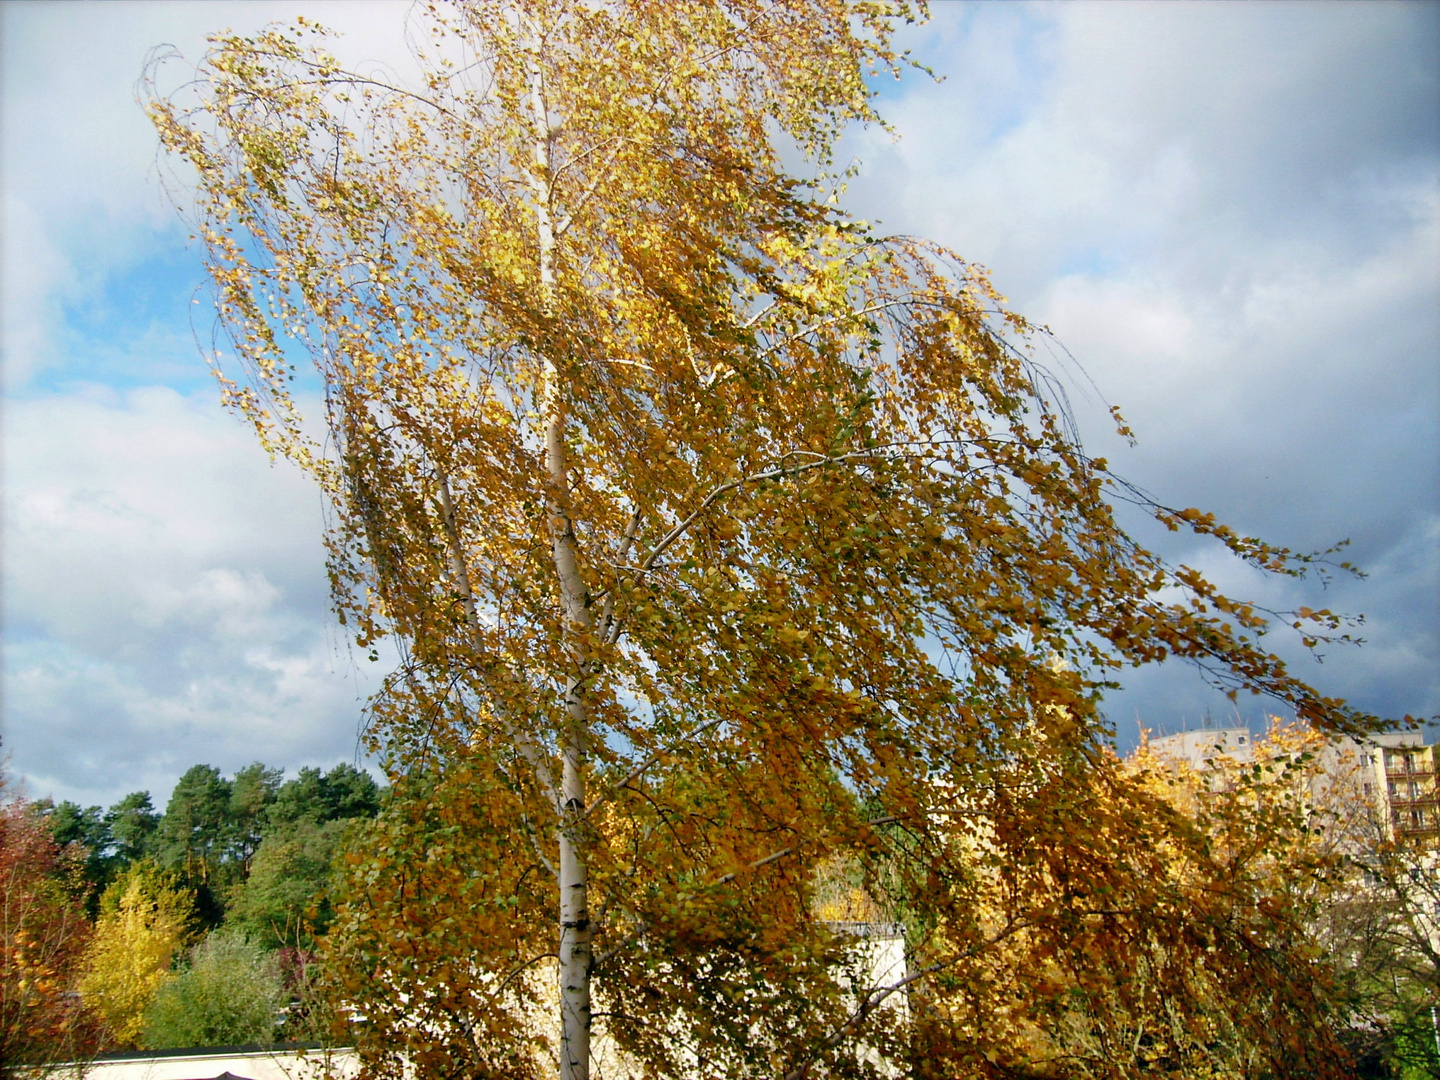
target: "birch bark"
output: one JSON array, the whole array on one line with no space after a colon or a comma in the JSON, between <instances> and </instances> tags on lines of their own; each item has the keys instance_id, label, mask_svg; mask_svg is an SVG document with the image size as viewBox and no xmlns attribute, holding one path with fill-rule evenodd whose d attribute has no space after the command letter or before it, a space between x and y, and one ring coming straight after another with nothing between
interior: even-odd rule
<instances>
[{"instance_id":1,"label":"birch bark","mask_svg":"<svg viewBox=\"0 0 1440 1080\"><path fill-rule=\"evenodd\" d=\"M1331 561L1243 538L1200 511L1152 504L1076 443L1063 387L1029 351L1034 337L975 266L923 239L881 236L840 210L832 152L846 122L873 120L874 75L906 66L890 33L922 10L894 0L468 0L426 7L420 84L340 67L309 22L248 37L224 34L172 99L146 84L165 146L198 170L194 213L228 343L221 392L264 442L318 478L335 512L328 535L332 597L347 634L365 649L391 636L404 659L367 706L367 744L384 753L398 794L355 861L336 954L368 1069L410 1060L416 1074L533 1075L533 1008L549 1012L546 1075L589 1080L593 978L603 980L603 1015L662 1019L606 1024L618 1048L649 1076L732 1075L882 1072L918 1060L934 1074L963 1075L979 1060L1087 1062L1091 1038L1162 1032L1149 1057L1210 1063L1217 1045L1274 1048L1273 1073L1337 1076L1322 964L1305 954L1297 885L1262 910L1260 884L1118 771L1098 704L1116 669L1188 658L1221 688L1263 691L1324 731L1363 733L1374 720L1304 686L1258 644L1263 610L1219 595L1196 571L1169 566L1119 531L1106 492L1152 510L1163 525L1217 540L1252 566L1297 577ZM832 865L934 931L915 947L918 979L857 1000L812 883ZM323 388L328 440L313 439L294 395L296 348L309 349ZM922 985L932 1002L906 1031L876 996ZM1341 637L1339 615L1304 608L1293 619L1311 645ZM551 993L523 975L558 956L559 1038ZM1137 964L1165 978L1115 997ZM1023 922L1028 931L992 948L993 928ZM1259 883L1277 846L1254 847ZM1222 934L1239 913L1253 938ZM810 180L784 168L800 152Z\"/></svg>"},{"instance_id":2,"label":"birch bark","mask_svg":"<svg viewBox=\"0 0 1440 1080\"><path fill-rule=\"evenodd\" d=\"M565 651L571 670L566 674L565 711L568 723L563 733L560 820L557 828L559 909L559 983L561 1010L560 1080L588 1080L590 1054L592 929L588 905L587 816L586 774L588 763L589 721L585 697L591 666L588 638L595 626L590 593L581 573L569 496L571 479L566 450L566 420L563 375L552 356L544 357L543 405L546 467L549 489L547 511L552 558L564 612ZM525 19L534 159L532 177L541 297L547 318L551 316L555 286L551 125L545 92L541 35L528 15Z\"/></svg>"}]
</instances>

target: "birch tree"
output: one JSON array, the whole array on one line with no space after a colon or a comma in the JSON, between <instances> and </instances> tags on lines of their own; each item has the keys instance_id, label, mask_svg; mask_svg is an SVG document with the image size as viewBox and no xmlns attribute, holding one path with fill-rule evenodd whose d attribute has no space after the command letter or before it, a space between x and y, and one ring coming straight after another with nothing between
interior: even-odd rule
<instances>
[{"instance_id":1,"label":"birch tree","mask_svg":"<svg viewBox=\"0 0 1440 1080\"><path fill-rule=\"evenodd\" d=\"M342 67L312 24L216 38L185 92L148 101L165 146L194 168L196 233L203 244L227 343L211 357L225 396L269 449L309 469L330 501L329 570L337 615L372 659L387 638L404 657L369 708L368 728L398 787L354 874L350 985L381 1045L435 1074L589 1076L593 1037L655 1075L860 1075L915 1054L983 1070L1019 1028L930 1016L923 1041L894 1005L981 976L1002 945L1069 919L1100 919L1054 876L1103 848L1133 883L1146 831L1117 810L1085 817L1094 790L1120 790L1097 701L1124 666L1184 657L1227 689L1263 692L1325 730L1361 730L1371 721L1300 683L1259 642L1268 614L1220 595L1194 570L1168 566L1116 527L1109 499L1141 500L1170 527L1205 533L1262 570L1300 576L1324 561L1236 535L1203 513L1150 504L1084 452L1030 343L1035 333L973 264L926 240L882 235L843 212L831 152L847 124L876 122L871 81L901 73L891 29L924 13L891 0L478 2L428 7L408 29L424 77L410 85ZM843 856L909 921L914 972L874 987L838 978L851 945L813 912L814 869ZM1287 614L1313 641L1341 631L1335 615ZM555 1034L541 1023L559 987Z\"/></svg>"}]
</instances>

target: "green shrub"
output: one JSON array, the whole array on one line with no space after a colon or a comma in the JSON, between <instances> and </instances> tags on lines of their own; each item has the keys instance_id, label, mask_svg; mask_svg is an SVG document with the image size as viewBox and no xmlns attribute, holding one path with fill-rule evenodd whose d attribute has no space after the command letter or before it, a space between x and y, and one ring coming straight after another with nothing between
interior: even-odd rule
<instances>
[{"instance_id":1,"label":"green shrub","mask_svg":"<svg viewBox=\"0 0 1440 1080\"><path fill-rule=\"evenodd\" d=\"M189 967L160 988L147 1014L143 1045L155 1049L254 1044L266 1044L274 1041L276 1024L283 1001L283 986L277 959L240 933L223 930L212 933L192 951Z\"/></svg>"}]
</instances>

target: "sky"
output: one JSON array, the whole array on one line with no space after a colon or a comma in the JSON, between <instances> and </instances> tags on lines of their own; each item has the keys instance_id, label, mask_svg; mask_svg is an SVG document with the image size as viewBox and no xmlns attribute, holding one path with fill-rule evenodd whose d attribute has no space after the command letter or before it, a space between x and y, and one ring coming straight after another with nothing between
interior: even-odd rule
<instances>
[{"instance_id":1,"label":"sky","mask_svg":"<svg viewBox=\"0 0 1440 1080\"><path fill-rule=\"evenodd\" d=\"M1387 717L1440 714L1440 3L1082 3L1067 4L942 3L900 42L933 71L879 84L879 105L891 128L853 131L841 149L857 166L847 205L885 232L929 236L988 269L1013 307L1054 333L1047 360L1067 375L1086 446L1167 505L1204 507L1239 530L1300 551L1340 542L1368 577L1320 583L1267 579L1204 544L1126 517L1136 535L1232 591L1279 610L1305 605L1365 614L1363 648L1328 650L1319 665L1278 631L1271 644L1321 690ZM1 5L0 297L3 301L3 747L31 795L105 805L144 788L162 805L180 772L199 762L230 772L256 759L288 769L356 760L362 707L380 672L340 634L326 605L320 496L292 466L270 462L241 422L223 411L199 350L214 321L200 260L164 191L156 138L134 97L148 53L164 43L194 62L209 32L310 15L345 33L334 49L345 61L378 61L404 72L407 3L8 3ZM1227 702L1185 667L1135 671L1105 705L1122 750L1145 728L1164 731L1231 719L1263 727L1265 701ZM1107 404L1119 404L1139 440L1131 449L1104 422Z\"/></svg>"}]
</instances>

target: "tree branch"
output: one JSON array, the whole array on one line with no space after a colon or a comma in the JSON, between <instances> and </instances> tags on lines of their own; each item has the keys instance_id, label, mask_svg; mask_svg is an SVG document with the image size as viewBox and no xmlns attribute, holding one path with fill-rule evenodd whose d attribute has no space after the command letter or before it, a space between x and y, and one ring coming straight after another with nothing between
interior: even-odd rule
<instances>
[{"instance_id":1,"label":"tree branch","mask_svg":"<svg viewBox=\"0 0 1440 1080\"><path fill-rule=\"evenodd\" d=\"M680 744L697 738L705 732L723 723L723 718L716 718L654 753L638 764L620 781L612 785L595 799L585 810L586 816L615 796L620 791L626 788L645 771Z\"/></svg>"},{"instance_id":2,"label":"tree branch","mask_svg":"<svg viewBox=\"0 0 1440 1080\"><path fill-rule=\"evenodd\" d=\"M603 644L613 644L618 638L619 632L614 610L614 591L606 589L600 624L600 639ZM642 517L638 508L633 514L622 538L622 542L617 552L615 566L623 565L636 539Z\"/></svg>"},{"instance_id":3,"label":"tree branch","mask_svg":"<svg viewBox=\"0 0 1440 1080\"><path fill-rule=\"evenodd\" d=\"M635 569L637 578L648 572L663 553L679 539L717 502L727 494L741 487L766 481L794 475L835 464L880 457L884 451L907 447L931 447L962 444L976 440L954 440L932 441L909 440L901 442L894 442L838 455L822 455L814 452L814 460L792 465L781 465L722 484L709 493L694 510L660 539L647 557ZM792 450L783 457L793 457L812 452Z\"/></svg>"},{"instance_id":4,"label":"tree branch","mask_svg":"<svg viewBox=\"0 0 1440 1080\"><path fill-rule=\"evenodd\" d=\"M477 654L484 653L483 630L464 556L464 550L456 520L452 496L445 471L437 465L435 469L439 488L441 517L449 548L452 568L471 629L471 645ZM558 815L562 813L562 799L545 754L510 718L502 705L492 701L492 705L505 730L506 737L531 767L541 788Z\"/></svg>"},{"instance_id":5,"label":"tree branch","mask_svg":"<svg viewBox=\"0 0 1440 1080\"><path fill-rule=\"evenodd\" d=\"M808 1061L786 1074L784 1080L806 1080L817 1057L839 1045L852 1030L864 1022L876 1008L892 995L912 985L921 979L988 950L1027 926L1025 922L1012 920L1002 931L990 939L963 952L915 971L895 983L874 989L868 993L847 1020L822 1041Z\"/></svg>"}]
</instances>

